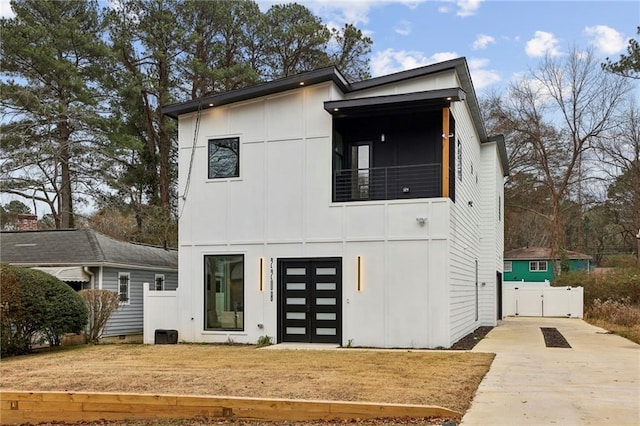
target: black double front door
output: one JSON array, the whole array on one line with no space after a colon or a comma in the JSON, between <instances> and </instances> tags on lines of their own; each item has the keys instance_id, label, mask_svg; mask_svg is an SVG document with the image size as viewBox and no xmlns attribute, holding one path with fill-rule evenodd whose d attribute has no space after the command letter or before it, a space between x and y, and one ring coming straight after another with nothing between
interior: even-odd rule
<instances>
[{"instance_id":1,"label":"black double front door","mask_svg":"<svg viewBox=\"0 0 640 426\"><path fill-rule=\"evenodd\" d=\"M282 259L278 261L279 283L278 314L279 318L278 337L278 342L341 343L341 303L342 283L341 258L315 258L313 259Z\"/></svg>"}]
</instances>

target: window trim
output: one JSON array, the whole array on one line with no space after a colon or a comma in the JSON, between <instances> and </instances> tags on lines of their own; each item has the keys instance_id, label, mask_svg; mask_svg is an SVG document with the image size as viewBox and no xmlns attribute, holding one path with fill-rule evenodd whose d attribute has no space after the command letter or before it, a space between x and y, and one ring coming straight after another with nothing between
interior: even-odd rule
<instances>
[{"instance_id":1,"label":"window trim","mask_svg":"<svg viewBox=\"0 0 640 426\"><path fill-rule=\"evenodd\" d=\"M121 304L130 305L131 299L131 276L130 272L118 272L118 279L117 283L119 302ZM127 278L127 289L126 300L122 300L122 296L123 292L121 290L121 284L122 286L121 279L125 277Z\"/></svg>"},{"instance_id":2,"label":"window trim","mask_svg":"<svg viewBox=\"0 0 640 426\"><path fill-rule=\"evenodd\" d=\"M513 272L513 262L510 260L507 260L503 261L503 272ZM508 264L508 268L507 266Z\"/></svg>"},{"instance_id":3,"label":"window trim","mask_svg":"<svg viewBox=\"0 0 640 426\"><path fill-rule=\"evenodd\" d=\"M164 291L165 289L165 275L163 274L155 274L154 279L154 290L157 291ZM162 280L160 289L158 289L158 279L160 279Z\"/></svg>"},{"instance_id":4,"label":"window trim","mask_svg":"<svg viewBox=\"0 0 640 426\"><path fill-rule=\"evenodd\" d=\"M228 333L241 333L246 332L246 318L245 314L246 296L246 258L245 253L205 253L202 254L203 265L202 263L202 276L203 302L202 307L203 311L203 322L202 324L204 333L212 333L212 334L221 332ZM243 307L241 311L243 315L242 324L242 328L213 328L207 326L207 282L206 277L207 267L207 263L206 259L209 257L227 257L241 256L242 260L242 271L243 275L242 282L242 303ZM214 286L217 286L220 280L216 277Z\"/></svg>"},{"instance_id":5,"label":"window trim","mask_svg":"<svg viewBox=\"0 0 640 426\"><path fill-rule=\"evenodd\" d=\"M529 261L529 272L547 272L548 270L548 262L546 261ZM543 264L544 265L544 269L542 269Z\"/></svg>"},{"instance_id":6,"label":"window trim","mask_svg":"<svg viewBox=\"0 0 640 426\"><path fill-rule=\"evenodd\" d=\"M236 179L240 177L240 165L241 149L240 136L229 136L231 137L213 138L207 140L207 180ZM221 141L234 141L237 143L238 149L236 161L236 173L232 175L224 176L212 176L211 163L211 148L213 144Z\"/></svg>"}]
</instances>

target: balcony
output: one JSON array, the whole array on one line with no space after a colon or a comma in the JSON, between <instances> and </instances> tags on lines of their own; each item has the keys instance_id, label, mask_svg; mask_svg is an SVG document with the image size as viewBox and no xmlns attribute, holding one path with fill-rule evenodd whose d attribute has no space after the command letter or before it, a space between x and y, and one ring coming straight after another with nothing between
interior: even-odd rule
<instances>
[{"instance_id":1,"label":"balcony","mask_svg":"<svg viewBox=\"0 0 640 426\"><path fill-rule=\"evenodd\" d=\"M333 202L343 202L402 199L429 198L442 197L442 191L441 178L442 180L441 166L439 163L425 164L385 167L335 170L333 176Z\"/></svg>"}]
</instances>

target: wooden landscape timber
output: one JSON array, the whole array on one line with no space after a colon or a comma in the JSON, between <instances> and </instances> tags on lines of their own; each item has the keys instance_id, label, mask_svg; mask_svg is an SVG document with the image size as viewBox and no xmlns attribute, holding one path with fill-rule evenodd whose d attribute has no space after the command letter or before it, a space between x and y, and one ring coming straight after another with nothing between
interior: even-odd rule
<instances>
[{"instance_id":1,"label":"wooden landscape timber","mask_svg":"<svg viewBox=\"0 0 640 426\"><path fill-rule=\"evenodd\" d=\"M390 418L413 417L419 418L436 417L461 418L463 413L436 406L400 404L299 400L232 397L167 395L81 392L50 392L0 391L0 423L4 425L26 423L53 422L69 422L136 419L140 420L193 418L199 416L228 419L281 420L297 421L312 420Z\"/></svg>"}]
</instances>

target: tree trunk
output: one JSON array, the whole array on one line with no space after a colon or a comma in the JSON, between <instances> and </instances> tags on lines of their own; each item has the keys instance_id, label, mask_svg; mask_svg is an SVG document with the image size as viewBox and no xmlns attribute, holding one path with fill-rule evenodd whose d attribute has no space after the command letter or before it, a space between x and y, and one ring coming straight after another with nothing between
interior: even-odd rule
<instances>
[{"instance_id":1,"label":"tree trunk","mask_svg":"<svg viewBox=\"0 0 640 426\"><path fill-rule=\"evenodd\" d=\"M64 229L72 228L75 226L74 222L70 167L69 163L70 157L70 147L69 143L70 131L66 116L59 120L58 129L60 150L59 154L61 170L61 180L59 190L60 208L59 213L60 217L59 224L55 223L59 228Z\"/></svg>"}]
</instances>

